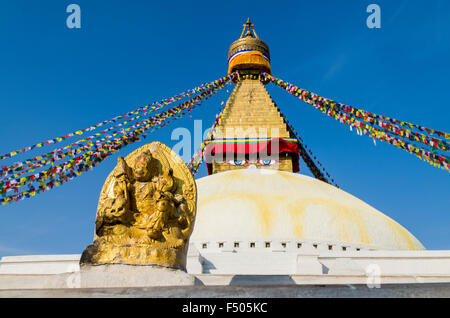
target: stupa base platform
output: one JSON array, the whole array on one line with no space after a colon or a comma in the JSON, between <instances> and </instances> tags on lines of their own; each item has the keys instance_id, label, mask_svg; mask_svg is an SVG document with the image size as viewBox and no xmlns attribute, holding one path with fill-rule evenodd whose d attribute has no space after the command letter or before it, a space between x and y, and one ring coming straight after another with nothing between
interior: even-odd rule
<instances>
[{"instance_id":1,"label":"stupa base platform","mask_svg":"<svg viewBox=\"0 0 450 318\"><path fill-rule=\"evenodd\" d=\"M403 284L383 285L379 288L370 288L365 285L301 285L243 286L174 286L152 287L118 288L76 288L42 289L4 290L0 290L0 298L107 298L237 298L352 298L450 298L450 283L426 284Z\"/></svg>"},{"instance_id":2,"label":"stupa base platform","mask_svg":"<svg viewBox=\"0 0 450 318\"><path fill-rule=\"evenodd\" d=\"M142 287L165 286L193 286L197 284L201 284L195 277L182 270L149 265L133 265L111 264L109 265L85 265L80 267L80 288L98 288L121 287Z\"/></svg>"},{"instance_id":3,"label":"stupa base platform","mask_svg":"<svg viewBox=\"0 0 450 318\"><path fill-rule=\"evenodd\" d=\"M149 265L135 265L111 264L109 265L83 265L78 272L49 275L0 275L0 290L9 289L48 289L71 288L113 288L179 286L186 286L203 285L196 277L181 270Z\"/></svg>"}]
</instances>

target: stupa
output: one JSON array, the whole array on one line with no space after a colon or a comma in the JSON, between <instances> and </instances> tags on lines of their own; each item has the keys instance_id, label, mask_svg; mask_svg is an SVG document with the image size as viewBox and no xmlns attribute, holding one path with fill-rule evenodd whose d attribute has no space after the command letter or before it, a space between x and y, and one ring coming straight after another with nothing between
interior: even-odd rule
<instances>
[{"instance_id":1,"label":"stupa","mask_svg":"<svg viewBox=\"0 0 450 318\"><path fill-rule=\"evenodd\" d=\"M257 36L253 24L247 19L239 39L231 44L228 55L228 73L238 71L234 89L226 103L223 114L215 129L215 133L206 147L208 176L197 179L197 214L187 256L187 272L195 276L203 285L229 285L229 295L235 295L231 285L241 285L368 284L378 287L382 284L400 284L450 282L450 251L427 251L422 243L405 228L388 216L348 193L323 181L299 173L299 144L265 87L265 78L261 76L261 71L271 73L269 46ZM31 256L3 257L0 263L0 289L34 289L80 287L75 285L67 286L67 277L77 277L80 255L42 255ZM63 275L64 279L49 281L49 277ZM265 296L272 295L269 287Z\"/></svg>"},{"instance_id":2,"label":"stupa","mask_svg":"<svg viewBox=\"0 0 450 318\"><path fill-rule=\"evenodd\" d=\"M227 103L213 139L208 146L207 154L211 155L208 165L209 176L197 179L199 201L196 224L190 243L199 251L201 267L190 264L192 271L198 270L198 274L259 275L301 274L322 275L326 273L352 273L365 276L367 264L358 260L379 255L409 255L427 253L422 243L406 229L391 218L351 195L325 182L297 173L299 169L299 151L297 141L265 87L265 82L260 71L271 73L269 46L256 35L253 24L248 20L243 29L241 37L230 46L228 57L228 72L239 71L240 75L235 87ZM404 272L405 268L396 268L396 275ZM321 255L328 255L326 261L319 260Z\"/></svg>"},{"instance_id":3,"label":"stupa","mask_svg":"<svg viewBox=\"0 0 450 318\"><path fill-rule=\"evenodd\" d=\"M392 249L413 250L424 249L423 245L404 228L394 221L361 201L326 183L295 173L299 171L299 159L296 141L271 97L265 88L260 76L261 71L271 72L268 45L257 37L252 23L248 20L244 27L240 38L229 47L228 72L240 71L240 77L225 107L224 112L217 126L214 140L209 144L207 153L214 155L222 154L222 159L215 159L208 164L211 175L197 180L199 187L199 214L193 238L200 242L227 240L233 238L239 242L246 241L243 245L256 246L251 240L266 240L270 246L270 240L286 241L284 245L301 243L292 240L313 240L333 245L358 245L360 249ZM275 158L267 161L267 157Z\"/></svg>"}]
</instances>

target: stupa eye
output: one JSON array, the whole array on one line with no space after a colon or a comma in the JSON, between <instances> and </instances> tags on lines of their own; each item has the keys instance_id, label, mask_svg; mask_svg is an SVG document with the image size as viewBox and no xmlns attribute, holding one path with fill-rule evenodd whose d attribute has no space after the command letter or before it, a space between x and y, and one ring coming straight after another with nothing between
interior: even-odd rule
<instances>
[{"instance_id":1,"label":"stupa eye","mask_svg":"<svg viewBox=\"0 0 450 318\"><path fill-rule=\"evenodd\" d=\"M245 160L230 160L226 162L227 164L234 165L243 165L247 163L249 163Z\"/></svg>"},{"instance_id":2,"label":"stupa eye","mask_svg":"<svg viewBox=\"0 0 450 318\"><path fill-rule=\"evenodd\" d=\"M275 160L259 160L258 163L264 165L271 165L276 164L279 162Z\"/></svg>"}]
</instances>

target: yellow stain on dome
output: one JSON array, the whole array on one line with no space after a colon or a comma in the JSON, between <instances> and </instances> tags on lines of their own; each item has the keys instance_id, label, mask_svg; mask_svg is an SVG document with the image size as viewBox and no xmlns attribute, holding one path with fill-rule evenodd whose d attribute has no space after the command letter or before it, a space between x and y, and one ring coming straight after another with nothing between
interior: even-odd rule
<instances>
[{"instance_id":1,"label":"yellow stain on dome","mask_svg":"<svg viewBox=\"0 0 450 318\"><path fill-rule=\"evenodd\" d=\"M309 208L314 209L315 206L327 208L327 212L332 214L331 218L337 224L339 231L338 237L345 242L352 242L352 237L349 232L349 226L353 225L353 227L357 229L359 242L363 244L369 245L370 242L367 230L367 226L360 214L358 214L356 209L325 199L311 198L307 200L302 199L288 205L287 207L291 217L298 217L300 214L304 220L304 213ZM294 232L297 237L302 238L304 237L304 222L305 221L294 224Z\"/></svg>"},{"instance_id":2,"label":"yellow stain on dome","mask_svg":"<svg viewBox=\"0 0 450 318\"><path fill-rule=\"evenodd\" d=\"M230 192L226 197L227 200L234 201L240 200L241 201L246 201L250 202L256 206L256 215L257 219L253 219L252 222L258 224L261 230L262 238L266 238L270 236L273 232L272 226L274 221L274 215L269 211L273 208L270 202L265 201L261 201L261 196L257 194L242 193L234 192ZM197 210L203 210L210 204L224 199L223 193L217 193L209 196L200 202L197 206ZM285 199L281 196L278 196L280 200Z\"/></svg>"},{"instance_id":3,"label":"yellow stain on dome","mask_svg":"<svg viewBox=\"0 0 450 318\"><path fill-rule=\"evenodd\" d=\"M288 210L291 216L295 216L302 215L304 220L304 212L308 207L312 207L313 205L324 206L332 213L334 214L334 218L339 225L340 233L339 231L339 236L344 241L349 242L351 241L351 237L348 232L348 228L339 220L350 220L358 229L359 239L362 244L370 244L370 242L366 224L361 216L357 211L357 209L348 205L343 205L328 199L310 198L307 200L301 199L289 204ZM299 222L298 224L295 224L294 232L297 237L301 238L304 236L303 229L303 222ZM295 174L283 174L282 177L287 180L298 184L301 180L307 185L306 181L297 179ZM325 187L329 185L324 184Z\"/></svg>"},{"instance_id":4,"label":"yellow stain on dome","mask_svg":"<svg viewBox=\"0 0 450 318\"><path fill-rule=\"evenodd\" d=\"M394 221L395 222L386 222L386 225L393 229L392 230L392 231L398 234L401 238L397 237L395 238L399 241L401 241L406 242L410 250L416 250L418 249L416 245L411 238L411 236L407 230L399 224L398 223Z\"/></svg>"},{"instance_id":5,"label":"yellow stain on dome","mask_svg":"<svg viewBox=\"0 0 450 318\"><path fill-rule=\"evenodd\" d=\"M293 232L296 237L300 238L304 236L304 230L303 226L304 222L303 223L304 217L304 206L303 209L299 207L299 203L288 203L287 208L290 217L292 221L293 229L292 227Z\"/></svg>"}]
</instances>

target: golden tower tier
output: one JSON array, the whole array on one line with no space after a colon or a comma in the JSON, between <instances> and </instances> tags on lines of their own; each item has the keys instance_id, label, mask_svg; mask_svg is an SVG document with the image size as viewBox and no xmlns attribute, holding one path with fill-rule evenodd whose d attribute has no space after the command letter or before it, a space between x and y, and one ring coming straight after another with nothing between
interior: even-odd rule
<instances>
[{"instance_id":1,"label":"golden tower tier","mask_svg":"<svg viewBox=\"0 0 450 318\"><path fill-rule=\"evenodd\" d=\"M232 44L229 49L228 56L228 73L230 74L235 71L255 70L264 71L271 74L270 58L269 47L265 42L259 39L254 29L254 25L248 19L242 31L240 38L234 42Z\"/></svg>"},{"instance_id":2,"label":"golden tower tier","mask_svg":"<svg viewBox=\"0 0 450 318\"><path fill-rule=\"evenodd\" d=\"M269 47L257 37L252 23L248 20L244 27L240 38L231 45L229 52L229 72L238 70L239 75L236 81L236 85L228 100L218 121L212 139L207 141L206 160L209 174L230 170L249 168L265 168L293 172L299 172L299 148L298 141L289 129L281 113L264 86L263 79L260 75L262 71L270 72L269 53Z\"/></svg>"},{"instance_id":3,"label":"golden tower tier","mask_svg":"<svg viewBox=\"0 0 450 318\"><path fill-rule=\"evenodd\" d=\"M236 85L225 106L222 114L216 126L213 139L209 142L206 151L208 170L210 174L226 171L253 167L275 169L290 172L299 172L298 142L292 135L277 107L262 83L258 77L251 75L242 75Z\"/></svg>"}]
</instances>

